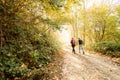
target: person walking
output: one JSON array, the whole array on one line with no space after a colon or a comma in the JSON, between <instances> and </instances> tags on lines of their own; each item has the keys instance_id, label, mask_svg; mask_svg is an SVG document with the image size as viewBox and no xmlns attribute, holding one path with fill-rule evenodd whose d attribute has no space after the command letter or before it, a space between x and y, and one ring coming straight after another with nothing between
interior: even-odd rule
<instances>
[{"instance_id":1,"label":"person walking","mask_svg":"<svg viewBox=\"0 0 120 80\"><path fill-rule=\"evenodd\" d=\"M72 51L75 55L75 44L76 46L75 40L73 37L71 40Z\"/></svg>"},{"instance_id":2,"label":"person walking","mask_svg":"<svg viewBox=\"0 0 120 80\"><path fill-rule=\"evenodd\" d=\"M79 38L78 37L79 49L79 53L80 53L82 49L83 54L85 54L83 46L83 41Z\"/></svg>"}]
</instances>

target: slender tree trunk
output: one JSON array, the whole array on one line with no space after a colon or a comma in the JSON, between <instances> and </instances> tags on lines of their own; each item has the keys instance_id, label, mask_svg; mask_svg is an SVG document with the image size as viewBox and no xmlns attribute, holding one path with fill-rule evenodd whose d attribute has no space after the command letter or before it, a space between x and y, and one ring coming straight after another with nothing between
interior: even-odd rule
<instances>
[{"instance_id":1,"label":"slender tree trunk","mask_svg":"<svg viewBox=\"0 0 120 80\"><path fill-rule=\"evenodd\" d=\"M74 37L76 37L75 30L75 22L73 25L73 31Z\"/></svg>"},{"instance_id":2,"label":"slender tree trunk","mask_svg":"<svg viewBox=\"0 0 120 80\"><path fill-rule=\"evenodd\" d=\"M84 13L84 28L83 32L84 30L83 35L83 39L85 45L85 36L86 38L85 34L86 28L85 30L86 24L86 3L85 2L87 1L83 0L83 8L85 12Z\"/></svg>"},{"instance_id":3,"label":"slender tree trunk","mask_svg":"<svg viewBox=\"0 0 120 80\"><path fill-rule=\"evenodd\" d=\"M78 12L76 15L76 38L78 38L79 37L78 32Z\"/></svg>"},{"instance_id":4,"label":"slender tree trunk","mask_svg":"<svg viewBox=\"0 0 120 80\"><path fill-rule=\"evenodd\" d=\"M107 21L103 20L103 26L102 33L100 41L102 41L104 37L106 26L106 22Z\"/></svg>"}]
</instances>

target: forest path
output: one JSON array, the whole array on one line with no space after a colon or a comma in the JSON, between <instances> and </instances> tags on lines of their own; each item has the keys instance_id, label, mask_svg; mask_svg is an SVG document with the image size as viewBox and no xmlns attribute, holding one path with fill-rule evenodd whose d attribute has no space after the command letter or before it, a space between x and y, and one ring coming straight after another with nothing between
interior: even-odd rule
<instances>
[{"instance_id":1,"label":"forest path","mask_svg":"<svg viewBox=\"0 0 120 80\"><path fill-rule=\"evenodd\" d=\"M95 55L87 53L83 55L84 54L79 53L73 54L70 49L64 49L64 53L65 53L63 57L62 71L61 75L62 73L62 78L59 80L120 80L120 66L108 59L104 58L100 56Z\"/></svg>"}]
</instances>

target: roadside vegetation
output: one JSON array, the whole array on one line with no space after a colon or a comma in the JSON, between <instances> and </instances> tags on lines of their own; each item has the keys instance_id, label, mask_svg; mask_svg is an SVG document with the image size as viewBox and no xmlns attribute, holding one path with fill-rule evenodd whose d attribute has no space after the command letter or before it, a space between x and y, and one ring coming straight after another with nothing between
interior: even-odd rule
<instances>
[{"instance_id":1,"label":"roadside vegetation","mask_svg":"<svg viewBox=\"0 0 120 80\"><path fill-rule=\"evenodd\" d=\"M0 80L32 80L30 79L38 80L44 74L45 66L53 60L52 57L58 50L60 48L57 40L55 40L55 36L54 31L58 30L61 28L57 25L60 24L53 19L52 20L47 17L47 11L46 7L51 8L51 6L50 5L46 6L43 5L50 4L46 2L48 1L26 0L1 0L0 3L0 47ZM35 76L38 75L39 73L39 76Z\"/></svg>"},{"instance_id":2,"label":"roadside vegetation","mask_svg":"<svg viewBox=\"0 0 120 80\"><path fill-rule=\"evenodd\" d=\"M98 43L94 43L96 44L92 45L91 49L96 52L102 53L104 55L113 57L120 58L120 44L115 43L111 42L100 42Z\"/></svg>"},{"instance_id":3,"label":"roadside vegetation","mask_svg":"<svg viewBox=\"0 0 120 80\"><path fill-rule=\"evenodd\" d=\"M102 53L103 55L112 56L110 57L120 58L120 7L119 5L112 7L112 6L111 4L112 9L111 10L109 6L108 6L109 4L101 6L94 8L96 9L91 9L90 14L92 16L86 15L89 16L92 20L87 24L89 24L87 28L86 26L86 31L85 35L86 35L85 41L88 46L90 50L92 50L96 52Z\"/></svg>"}]
</instances>

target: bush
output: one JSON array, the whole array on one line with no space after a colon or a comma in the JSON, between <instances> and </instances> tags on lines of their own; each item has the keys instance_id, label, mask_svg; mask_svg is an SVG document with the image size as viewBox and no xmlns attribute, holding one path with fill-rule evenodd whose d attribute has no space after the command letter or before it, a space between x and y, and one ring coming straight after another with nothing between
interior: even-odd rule
<instances>
[{"instance_id":1,"label":"bush","mask_svg":"<svg viewBox=\"0 0 120 80\"><path fill-rule=\"evenodd\" d=\"M58 48L56 42L51 35L44 33L42 33L42 36L39 36L40 32L41 33L38 29L32 27L27 30L26 30L22 27L19 27L19 29L21 28L21 32L16 34L13 33L16 33L16 28L12 28L5 31L6 37L7 38L5 42L4 47L3 45L1 49L0 47L1 54L0 55L0 75L2 80L6 80L5 79L9 80L17 78L21 79L25 77L28 78L34 78L34 76L38 75L37 73L33 75L31 74L28 76L26 76L28 73L32 73L30 72L35 70L33 69L37 69L41 72L38 72L42 74L43 71L45 67L48 63L52 61L52 57L57 50ZM11 32L12 30L12 34L10 34ZM38 33L39 31L39 34Z\"/></svg>"},{"instance_id":2,"label":"bush","mask_svg":"<svg viewBox=\"0 0 120 80\"><path fill-rule=\"evenodd\" d=\"M99 52L105 55L111 56L114 57L120 57L120 44L115 43L111 42L98 42L100 43L96 43L92 45L91 49L97 52Z\"/></svg>"},{"instance_id":3,"label":"bush","mask_svg":"<svg viewBox=\"0 0 120 80\"><path fill-rule=\"evenodd\" d=\"M38 69L41 72L38 72L42 74L46 64L47 64L52 60L51 56L54 54L57 49L56 42L54 38L48 33L46 32L49 32L54 28L58 29L58 26L52 21L51 23L50 19L46 24L43 20L42 15L45 15L43 8L42 10L38 9L41 11L43 11L43 14L40 12L39 16L35 14L37 13L36 10L37 9L39 8L37 4L36 7L34 6L37 2L37 1L31 0L26 1L24 0L3 0L1 1L0 2L0 39L0 63L0 79L5 80L14 80L17 78L19 78L21 80L24 78L25 78L24 80L29 79L27 78L32 78L34 77L31 73ZM40 7L42 6L41 3L40 3ZM39 4L40 1L38 1L38 3ZM50 31L47 30L50 29ZM54 26L49 26L52 25ZM46 30L43 29L45 28Z\"/></svg>"}]
</instances>

